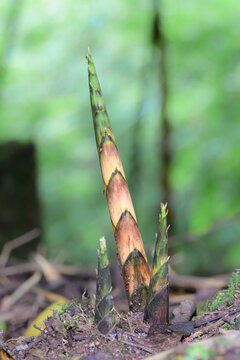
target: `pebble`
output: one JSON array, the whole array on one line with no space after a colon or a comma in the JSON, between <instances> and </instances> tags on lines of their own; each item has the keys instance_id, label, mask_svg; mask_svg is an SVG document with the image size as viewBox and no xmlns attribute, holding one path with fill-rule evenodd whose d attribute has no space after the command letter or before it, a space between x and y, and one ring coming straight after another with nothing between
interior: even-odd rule
<instances>
[{"instance_id":1,"label":"pebble","mask_svg":"<svg viewBox=\"0 0 240 360\"><path fill-rule=\"evenodd\" d=\"M28 345L27 344L23 344L23 345L16 346L16 350L21 351L19 350L24 350L28 349Z\"/></svg>"}]
</instances>

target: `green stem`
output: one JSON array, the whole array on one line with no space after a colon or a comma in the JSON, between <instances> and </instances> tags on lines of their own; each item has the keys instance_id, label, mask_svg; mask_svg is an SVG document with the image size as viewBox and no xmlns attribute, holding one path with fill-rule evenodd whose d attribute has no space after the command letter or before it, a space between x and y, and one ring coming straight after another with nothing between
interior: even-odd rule
<instances>
[{"instance_id":1,"label":"green stem","mask_svg":"<svg viewBox=\"0 0 240 360\"><path fill-rule=\"evenodd\" d=\"M111 278L108 259L107 255L106 242L104 237L100 239L100 247L98 251L98 259L97 282L96 291L95 314L95 321L97 325L98 329L101 333L106 334L113 330L116 324L117 316L113 303L112 291Z\"/></svg>"},{"instance_id":2,"label":"green stem","mask_svg":"<svg viewBox=\"0 0 240 360\"><path fill-rule=\"evenodd\" d=\"M89 80L90 97L97 147L107 201L115 238L118 250L119 258L122 268L123 277L129 304L133 310L138 310L138 308L144 306L146 301L146 290L149 286L150 274L145 251L140 232L138 228L136 216L127 184L122 164L119 155L104 101L93 60L89 50L87 55Z\"/></svg>"},{"instance_id":3,"label":"green stem","mask_svg":"<svg viewBox=\"0 0 240 360\"><path fill-rule=\"evenodd\" d=\"M92 113L94 124L96 141L97 145L98 152L99 152L102 139L104 135L109 132L112 132L110 123L101 89L98 79L95 67L90 50L88 49L87 59L88 63L88 72L89 82L90 94L90 98Z\"/></svg>"},{"instance_id":4,"label":"green stem","mask_svg":"<svg viewBox=\"0 0 240 360\"><path fill-rule=\"evenodd\" d=\"M168 323L169 319L169 292L168 269L168 236L167 215L167 204L162 204L161 202L161 207L159 219L159 231L157 235L153 264L151 275L149 290L145 310L144 319L148 320L152 323Z\"/></svg>"}]
</instances>

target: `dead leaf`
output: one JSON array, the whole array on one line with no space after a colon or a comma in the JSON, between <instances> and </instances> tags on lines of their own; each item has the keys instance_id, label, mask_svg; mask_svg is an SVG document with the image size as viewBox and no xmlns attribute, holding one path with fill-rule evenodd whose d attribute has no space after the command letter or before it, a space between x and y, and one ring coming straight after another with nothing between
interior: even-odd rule
<instances>
[{"instance_id":1,"label":"dead leaf","mask_svg":"<svg viewBox=\"0 0 240 360\"><path fill-rule=\"evenodd\" d=\"M63 297L61 297L60 301L62 302L57 301L53 303L43 310L35 319L32 323L26 330L24 334L26 338L33 336L36 338L37 337L41 334L41 332L38 328L44 329L46 326L44 322L45 319L52 316L54 311L57 311L62 310L63 306L69 302L69 300ZM37 328L33 326L37 324Z\"/></svg>"},{"instance_id":2,"label":"dead leaf","mask_svg":"<svg viewBox=\"0 0 240 360\"><path fill-rule=\"evenodd\" d=\"M0 350L0 359L3 360L14 360L13 357L11 357L2 347Z\"/></svg>"}]
</instances>

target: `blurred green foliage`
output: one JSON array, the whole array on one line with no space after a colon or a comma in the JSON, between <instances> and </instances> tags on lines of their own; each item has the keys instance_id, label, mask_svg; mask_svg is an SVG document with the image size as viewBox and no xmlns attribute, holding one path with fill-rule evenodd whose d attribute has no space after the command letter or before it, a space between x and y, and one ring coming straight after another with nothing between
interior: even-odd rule
<instances>
[{"instance_id":1,"label":"blurred green foliage","mask_svg":"<svg viewBox=\"0 0 240 360\"><path fill-rule=\"evenodd\" d=\"M229 282L228 289L225 290L217 293L213 298L208 301L205 307L205 310L212 312L216 310L216 309L220 309L229 306L233 304L236 296L236 292L240 292L240 274L236 272L234 274L233 272Z\"/></svg>"},{"instance_id":2,"label":"blurred green foliage","mask_svg":"<svg viewBox=\"0 0 240 360\"><path fill-rule=\"evenodd\" d=\"M140 227L148 252L152 249L158 225L157 209L161 200L161 192L158 167L160 163L158 149L160 136L159 67L151 37L153 22L153 5L151 1L104 0L100 1L48 0L1 0L0 5L0 78L0 140L34 140L37 145L39 170L39 190L43 209L45 241L53 258L63 249L69 262L81 263L96 262L98 239L103 235L107 237L109 251L116 252L98 161L89 102L86 56L87 46L91 48L126 175L131 171L132 144L135 133L134 125L139 122L139 131L141 176L131 179L131 189ZM216 222L223 223L240 212L240 168L239 164L240 146L239 98L240 82L239 40L240 30L239 14L240 3L233 0L193 1L162 0L160 6L167 46L167 57L169 92L167 109L172 128L171 140L172 162L170 177L171 181L175 223L170 233L203 235L213 228ZM221 229L187 244L181 240L173 250L179 254L176 266L179 271L195 273L217 273L233 269L239 265L240 241L240 224L235 221Z\"/></svg>"},{"instance_id":3,"label":"blurred green foliage","mask_svg":"<svg viewBox=\"0 0 240 360\"><path fill-rule=\"evenodd\" d=\"M216 354L217 353L213 350L208 348L207 349L205 348L200 344L195 344L195 345L188 348L185 355L180 358L183 360L209 360L213 359ZM175 358L175 356L171 359L176 360L180 357L176 356Z\"/></svg>"}]
</instances>

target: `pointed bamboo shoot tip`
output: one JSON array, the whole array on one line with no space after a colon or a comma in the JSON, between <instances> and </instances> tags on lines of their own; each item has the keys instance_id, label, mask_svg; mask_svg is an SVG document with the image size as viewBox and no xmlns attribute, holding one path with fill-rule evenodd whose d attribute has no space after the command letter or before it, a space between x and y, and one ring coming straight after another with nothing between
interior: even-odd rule
<instances>
[{"instance_id":1,"label":"pointed bamboo shoot tip","mask_svg":"<svg viewBox=\"0 0 240 360\"><path fill-rule=\"evenodd\" d=\"M92 57L91 51L89 46L88 48L88 52L86 56L87 61L89 62Z\"/></svg>"},{"instance_id":2,"label":"pointed bamboo shoot tip","mask_svg":"<svg viewBox=\"0 0 240 360\"><path fill-rule=\"evenodd\" d=\"M167 208L167 201L164 205L164 203L160 203L161 211L165 211Z\"/></svg>"},{"instance_id":3,"label":"pointed bamboo shoot tip","mask_svg":"<svg viewBox=\"0 0 240 360\"><path fill-rule=\"evenodd\" d=\"M160 203L160 208L159 221L167 216L168 212L167 205L167 203L163 204L165 203Z\"/></svg>"},{"instance_id":4,"label":"pointed bamboo shoot tip","mask_svg":"<svg viewBox=\"0 0 240 360\"><path fill-rule=\"evenodd\" d=\"M99 239L100 249L102 253L106 252L106 241L104 237L103 237Z\"/></svg>"}]
</instances>

